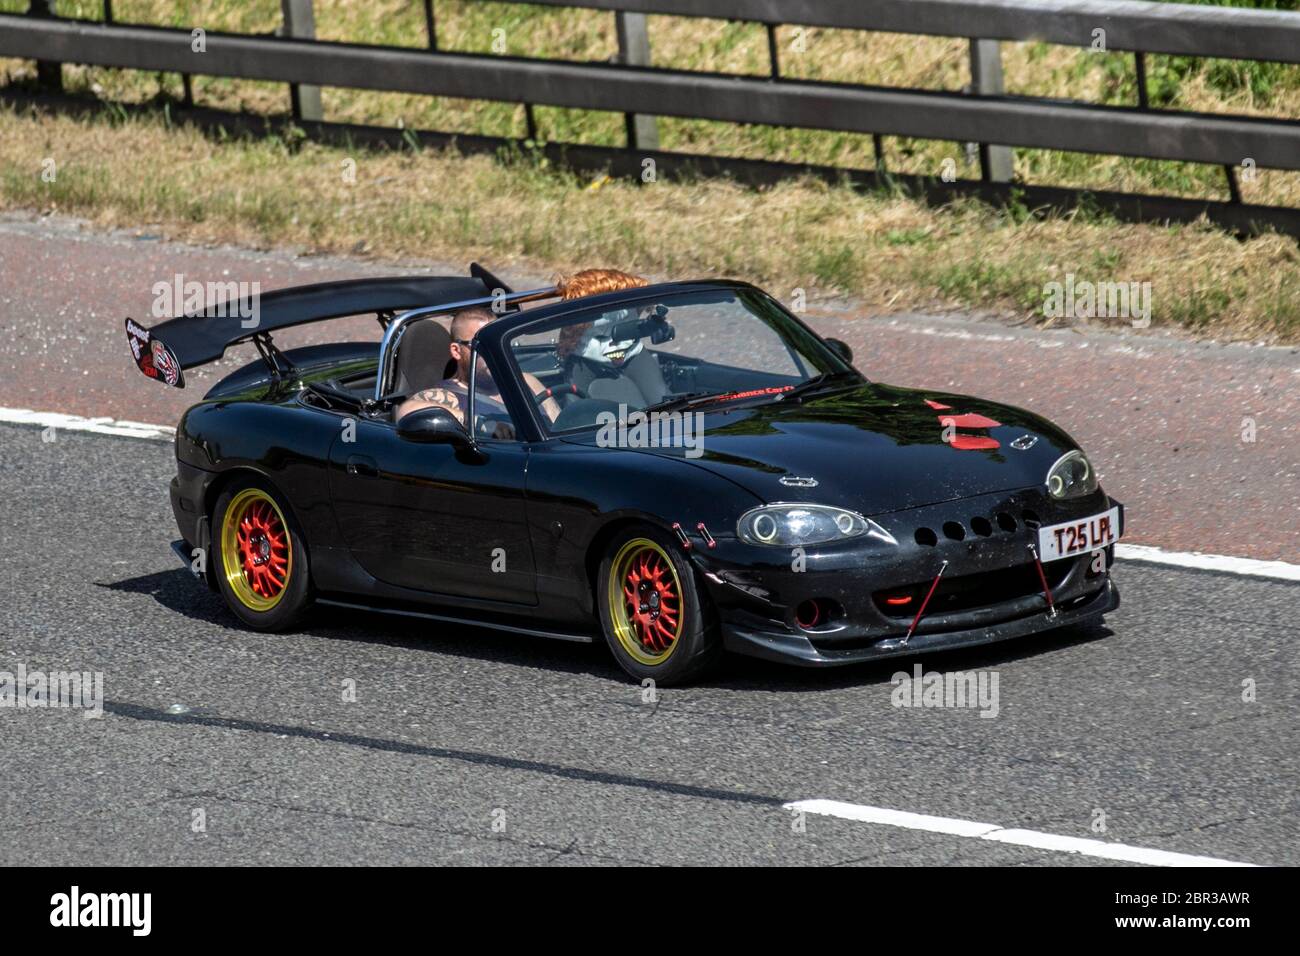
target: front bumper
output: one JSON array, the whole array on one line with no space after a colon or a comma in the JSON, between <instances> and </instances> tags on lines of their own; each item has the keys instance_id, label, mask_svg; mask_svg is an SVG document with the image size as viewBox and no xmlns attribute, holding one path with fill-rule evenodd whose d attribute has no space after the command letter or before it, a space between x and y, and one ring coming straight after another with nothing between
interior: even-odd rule
<instances>
[{"instance_id":1,"label":"front bumper","mask_svg":"<svg viewBox=\"0 0 1300 956\"><path fill-rule=\"evenodd\" d=\"M1051 608L1040 586L1029 545L1037 543L1036 527L1098 513L1118 504L1100 493L1076 502L1058 502L1032 490L961 500L873 517L899 541L895 546L869 541L796 555L720 539L715 549L693 552L719 614L724 646L737 653L806 666L831 666L996 642L1093 620L1119 606L1119 592L1108 574L1114 548L1106 549L1103 570L1089 554L1050 563L1045 569L1052 595ZM915 585L932 580L945 560L948 564L932 599L909 641L903 641L921 602ZM797 608L813 599L834 608L835 615L811 628L799 624ZM880 594L909 586L918 597L909 607L893 610L884 606ZM943 528L956 522L967 532L961 540L940 534L934 544L923 544L918 531Z\"/></svg>"},{"instance_id":2,"label":"front bumper","mask_svg":"<svg viewBox=\"0 0 1300 956\"><path fill-rule=\"evenodd\" d=\"M815 644L807 634L775 632L747 627L745 622L723 621L724 646L730 651L776 661L814 667L841 665L991 643L1087 622L1117 608L1120 603L1118 588L1107 576L1101 589L1063 608L1059 606L1054 617L1044 607L1027 616L1003 621L989 626L924 633L920 630L905 644L900 637L877 639L868 643L837 646L825 643Z\"/></svg>"}]
</instances>

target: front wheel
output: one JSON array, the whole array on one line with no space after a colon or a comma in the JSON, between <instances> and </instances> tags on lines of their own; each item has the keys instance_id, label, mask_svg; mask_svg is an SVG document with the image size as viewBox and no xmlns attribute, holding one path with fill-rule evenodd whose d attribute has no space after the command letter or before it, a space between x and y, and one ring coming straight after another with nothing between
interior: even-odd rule
<instances>
[{"instance_id":1,"label":"front wheel","mask_svg":"<svg viewBox=\"0 0 1300 956\"><path fill-rule=\"evenodd\" d=\"M255 480L245 479L234 483L221 494L214 509L213 522L217 550L213 563L219 589L228 606L243 623L257 630L271 631L289 628L312 602L308 559L302 538L287 509L269 487Z\"/></svg>"},{"instance_id":2,"label":"front wheel","mask_svg":"<svg viewBox=\"0 0 1300 956\"><path fill-rule=\"evenodd\" d=\"M607 548L597 576L597 598L604 635L620 667L637 680L649 678L661 685L680 684L700 676L721 658L721 642L707 601L697 584L694 569L670 537L649 525L634 527L615 537Z\"/></svg>"}]
</instances>

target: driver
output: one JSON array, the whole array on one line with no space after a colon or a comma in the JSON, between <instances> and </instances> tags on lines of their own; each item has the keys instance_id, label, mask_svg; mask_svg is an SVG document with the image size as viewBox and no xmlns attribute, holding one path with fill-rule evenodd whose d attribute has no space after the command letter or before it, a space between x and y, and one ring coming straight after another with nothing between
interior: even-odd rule
<instances>
[{"instance_id":1,"label":"driver","mask_svg":"<svg viewBox=\"0 0 1300 956\"><path fill-rule=\"evenodd\" d=\"M468 403L470 345L475 334L496 316L486 308L475 306L456 312L450 326L450 358L456 363L453 377L441 381L437 386L414 393L398 405L395 420L423 407L440 406L452 414L465 426L464 411ZM508 416L497 386L481 354L477 359L475 409L488 415ZM548 398L538 406L552 422L559 413L559 407L553 398ZM533 394L541 393L545 388L532 373L523 373L524 381ZM435 356L434 362L446 362ZM497 437L513 437L499 433Z\"/></svg>"}]
</instances>

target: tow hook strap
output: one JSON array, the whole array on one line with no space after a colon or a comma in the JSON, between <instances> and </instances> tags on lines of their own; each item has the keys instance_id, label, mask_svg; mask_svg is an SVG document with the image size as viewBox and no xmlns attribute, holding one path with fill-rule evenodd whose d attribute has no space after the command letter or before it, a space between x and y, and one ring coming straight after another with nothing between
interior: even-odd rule
<instances>
[{"instance_id":1,"label":"tow hook strap","mask_svg":"<svg viewBox=\"0 0 1300 956\"><path fill-rule=\"evenodd\" d=\"M940 570L936 575L926 596L921 605L907 633L903 639L902 644L906 645L915 631L928 605L949 562L946 559L942 564Z\"/></svg>"},{"instance_id":2,"label":"tow hook strap","mask_svg":"<svg viewBox=\"0 0 1300 956\"><path fill-rule=\"evenodd\" d=\"M1045 575L1045 571L1043 565L1036 548L1033 544L1029 544L1029 549L1034 556L1036 568L1049 609L1050 616L1054 618L1057 616L1057 611L1054 605L1053 595Z\"/></svg>"}]
</instances>

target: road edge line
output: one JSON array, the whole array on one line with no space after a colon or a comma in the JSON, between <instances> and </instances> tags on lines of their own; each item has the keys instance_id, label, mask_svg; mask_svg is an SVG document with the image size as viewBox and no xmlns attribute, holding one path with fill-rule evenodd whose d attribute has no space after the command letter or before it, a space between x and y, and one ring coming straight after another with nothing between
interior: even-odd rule
<instances>
[{"instance_id":1,"label":"road edge line","mask_svg":"<svg viewBox=\"0 0 1300 956\"><path fill-rule=\"evenodd\" d=\"M1279 561L1269 561L1195 552L1183 552L1169 551L1153 546L1117 543L1115 547L1115 557L1120 560L1142 562L1239 575L1294 581L1300 581L1300 565Z\"/></svg>"},{"instance_id":2,"label":"road edge line","mask_svg":"<svg viewBox=\"0 0 1300 956\"><path fill-rule=\"evenodd\" d=\"M945 817L940 817L825 799L792 801L783 805L786 810L868 823L943 834L966 839L977 839L1056 852L1073 853L1094 858L1165 867L1255 867L1255 864L1090 839L1071 837L1034 830L1002 827L998 825Z\"/></svg>"},{"instance_id":3,"label":"road edge line","mask_svg":"<svg viewBox=\"0 0 1300 956\"><path fill-rule=\"evenodd\" d=\"M0 423L32 426L38 428L81 432L168 442L175 439L175 427L101 417L92 418L53 412L41 412L25 409L0 407Z\"/></svg>"}]
</instances>

